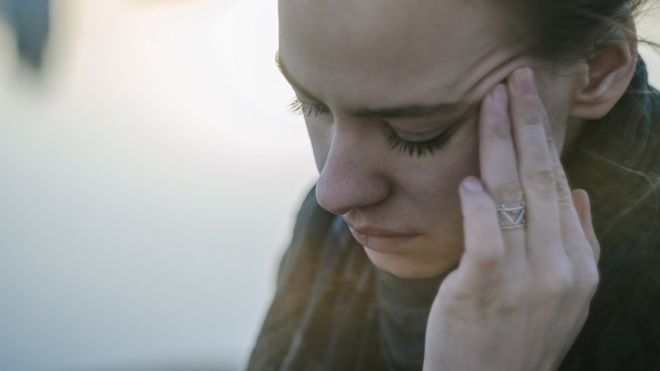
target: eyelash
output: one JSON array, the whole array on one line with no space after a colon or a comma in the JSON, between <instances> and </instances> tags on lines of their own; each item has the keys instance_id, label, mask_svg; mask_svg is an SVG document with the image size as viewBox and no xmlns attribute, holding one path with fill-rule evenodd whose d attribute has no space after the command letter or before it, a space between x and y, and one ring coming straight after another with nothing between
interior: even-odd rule
<instances>
[{"instance_id":1,"label":"eyelash","mask_svg":"<svg viewBox=\"0 0 660 371\"><path fill-rule=\"evenodd\" d=\"M422 157L426 155L431 155L436 151L443 149L448 144L450 137L450 130L446 130L437 136L426 141L416 142L407 141L400 137L393 131L391 133L387 140L391 150L399 149L399 152L406 153L411 156Z\"/></svg>"},{"instance_id":2,"label":"eyelash","mask_svg":"<svg viewBox=\"0 0 660 371\"><path fill-rule=\"evenodd\" d=\"M447 145L453 131L452 128L444 131L437 136L425 141L418 142L408 141L400 137L392 130L387 140L387 142L391 150L398 149L400 153L405 153L411 156L421 157L427 155L431 155L436 151L440 150ZM324 106L306 104L295 98L289 105L290 111L297 115L303 115L312 117L328 115L331 112Z\"/></svg>"},{"instance_id":3,"label":"eyelash","mask_svg":"<svg viewBox=\"0 0 660 371\"><path fill-rule=\"evenodd\" d=\"M323 106L315 105L311 105L303 103L298 99L294 98L292 102L289 105L290 111L297 115L302 115L314 117L321 116L329 114L329 110Z\"/></svg>"}]
</instances>

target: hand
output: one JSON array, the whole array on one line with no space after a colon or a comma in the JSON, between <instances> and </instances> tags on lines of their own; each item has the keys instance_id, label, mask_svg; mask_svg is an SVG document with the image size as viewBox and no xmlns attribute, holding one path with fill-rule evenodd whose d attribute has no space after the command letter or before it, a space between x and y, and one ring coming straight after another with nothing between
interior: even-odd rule
<instances>
[{"instance_id":1,"label":"hand","mask_svg":"<svg viewBox=\"0 0 660 371\"><path fill-rule=\"evenodd\" d=\"M556 370L580 331L588 315L589 305L599 283L598 263L600 248L593 229L587 193L583 190L571 191L553 141L546 111L538 94L531 69L523 68L513 73L504 84L498 85L482 103L479 132L481 173L486 190L469 191L464 180L459 190L463 213L465 250L458 267L445 278L432 305L426 332L424 370L488 370L525 371ZM520 203L524 198L527 209L525 228L500 230L495 204Z\"/></svg>"}]
</instances>

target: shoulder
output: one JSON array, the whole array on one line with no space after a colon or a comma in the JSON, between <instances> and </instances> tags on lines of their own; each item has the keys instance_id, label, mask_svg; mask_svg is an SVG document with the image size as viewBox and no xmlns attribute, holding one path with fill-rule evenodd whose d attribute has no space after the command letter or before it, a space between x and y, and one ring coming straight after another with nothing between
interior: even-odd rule
<instances>
[{"instance_id":1,"label":"shoulder","mask_svg":"<svg viewBox=\"0 0 660 371\"><path fill-rule=\"evenodd\" d=\"M309 331L331 334L336 330L337 308L344 308L335 304L345 304L343 300L355 296L364 297L362 292L351 296L357 286L355 279L360 273L369 272L365 254L354 246L350 234L341 217L326 211L317 204L314 186L305 196L297 213L293 234L290 242L281 258L278 270L276 290L248 362L247 370L261 371L279 368L282 362L288 362L297 357L303 357L306 361L310 361L308 345L302 343L305 333Z\"/></svg>"},{"instance_id":2,"label":"shoulder","mask_svg":"<svg viewBox=\"0 0 660 371\"><path fill-rule=\"evenodd\" d=\"M303 200L296 217L292 238L282 257L278 268L276 288L273 299L264 319L246 369L252 371L274 370L284 359L289 349L313 291L313 283L318 266L318 257L321 244L327 233L329 225L333 217L318 206L315 196L315 187L312 187Z\"/></svg>"}]
</instances>

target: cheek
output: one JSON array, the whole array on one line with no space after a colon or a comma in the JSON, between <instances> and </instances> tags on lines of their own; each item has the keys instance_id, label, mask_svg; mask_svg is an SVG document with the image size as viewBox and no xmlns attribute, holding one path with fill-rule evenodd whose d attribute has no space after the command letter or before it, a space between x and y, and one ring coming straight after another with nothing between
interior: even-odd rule
<instances>
[{"instance_id":1,"label":"cheek","mask_svg":"<svg viewBox=\"0 0 660 371\"><path fill-rule=\"evenodd\" d=\"M550 98L543 100L548 120L546 124L546 133L552 134L552 138L558 150L563 148L566 136L569 117L568 107L565 101Z\"/></svg>"},{"instance_id":2,"label":"cheek","mask_svg":"<svg viewBox=\"0 0 660 371\"><path fill-rule=\"evenodd\" d=\"M331 131L315 124L311 124L306 119L306 126L309 138L311 143L317 169L320 173L322 170L328 156L332 133Z\"/></svg>"},{"instance_id":3,"label":"cheek","mask_svg":"<svg viewBox=\"0 0 660 371\"><path fill-rule=\"evenodd\" d=\"M570 81L567 81L559 79L557 83L550 83L545 80L541 83L544 88L540 92L540 96L545 108L555 143L560 149L563 145L564 139L566 133L572 102Z\"/></svg>"}]
</instances>

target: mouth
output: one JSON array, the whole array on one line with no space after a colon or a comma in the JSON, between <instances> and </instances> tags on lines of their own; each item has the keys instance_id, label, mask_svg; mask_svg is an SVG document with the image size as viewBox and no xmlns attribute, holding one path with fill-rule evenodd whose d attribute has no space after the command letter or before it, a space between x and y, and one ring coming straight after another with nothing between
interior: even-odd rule
<instances>
[{"instance_id":1,"label":"mouth","mask_svg":"<svg viewBox=\"0 0 660 371\"><path fill-rule=\"evenodd\" d=\"M349 225L349 229L356 240L358 242L363 246L372 250L387 253L395 253L400 252L405 249L405 245L417 236L417 234L407 233L401 233L375 228L355 228Z\"/></svg>"}]
</instances>

